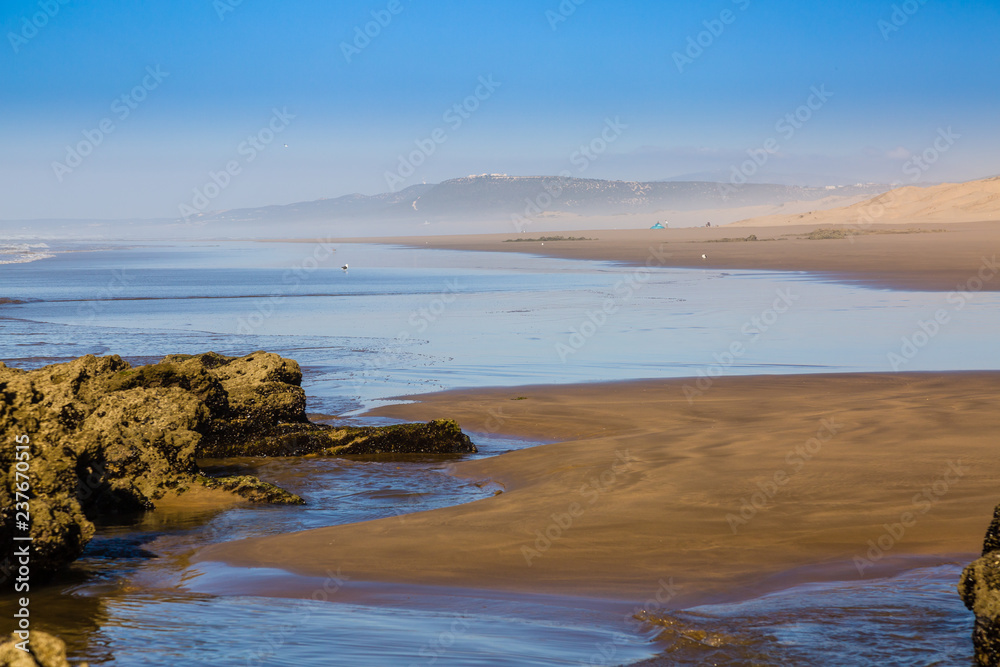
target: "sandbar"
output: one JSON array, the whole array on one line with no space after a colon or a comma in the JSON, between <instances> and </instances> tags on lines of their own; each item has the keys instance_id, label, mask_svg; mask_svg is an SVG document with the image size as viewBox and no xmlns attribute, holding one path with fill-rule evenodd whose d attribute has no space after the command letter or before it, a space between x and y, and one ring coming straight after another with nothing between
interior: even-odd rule
<instances>
[{"instance_id":1,"label":"sandbar","mask_svg":"<svg viewBox=\"0 0 1000 667\"><path fill-rule=\"evenodd\" d=\"M1000 418L996 403L1000 372L963 372L722 377L698 387L692 379L643 380L614 383L452 391L420 396L412 403L380 407L373 414L412 420L453 417L469 432L496 432L552 443L453 465L453 474L500 486L504 493L463 505L387 519L213 545L196 553L195 560L281 569L314 577L337 570L357 581L391 582L636 600L649 598L670 582L672 606L742 598L805 581L842 580L881 576L921 564L960 562L978 552L1000 490L996 452Z\"/></svg>"}]
</instances>

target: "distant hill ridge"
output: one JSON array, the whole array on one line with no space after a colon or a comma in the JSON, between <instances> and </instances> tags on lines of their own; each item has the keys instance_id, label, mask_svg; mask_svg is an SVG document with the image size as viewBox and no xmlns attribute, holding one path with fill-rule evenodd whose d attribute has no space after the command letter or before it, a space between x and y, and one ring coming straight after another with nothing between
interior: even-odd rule
<instances>
[{"instance_id":1,"label":"distant hill ridge","mask_svg":"<svg viewBox=\"0 0 1000 667\"><path fill-rule=\"evenodd\" d=\"M816 201L833 196L852 197L877 194L886 191L889 186L880 184L814 187L762 184L732 185L705 181L646 182L497 174L484 174L447 180L438 184L414 185L400 191L369 196L356 194L307 202L205 213L197 218L198 224L231 223L372 221L424 222L496 220L547 213L568 213L584 215L608 215L656 212L666 210L684 211L766 205L776 206L789 201Z\"/></svg>"}]
</instances>

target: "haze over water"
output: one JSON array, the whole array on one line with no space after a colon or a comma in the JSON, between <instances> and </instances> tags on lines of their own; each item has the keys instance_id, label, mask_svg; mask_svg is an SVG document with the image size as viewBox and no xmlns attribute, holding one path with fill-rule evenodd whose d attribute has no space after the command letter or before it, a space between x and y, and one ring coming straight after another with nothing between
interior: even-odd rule
<instances>
[{"instance_id":1,"label":"haze over water","mask_svg":"<svg viewBox=\"0 0 1000 667\"><path fill-rule=\"evenodd\" d=\"M5 306L0 358L28 368L93 353L148 360L170 353L218 352L234 354L263 349L296 359L303 366L311 410L335 415L393 396L454 388L599 381L659 377L702 377L701 388L718 375L865 371L978 370L1000 367L991 332L1000 329L998 297L990 293L971 294L959 307L946 294L879 290L823 281L801 274L629 267L611 263L560 260L510 254L472 253L343 244L320 265L315 244L216 243L191 245L161 244L62 254L47 260L4 267L4 297L27 302ZM950 318L928 341L920 327L943 308ZM904 350L904 338L924 345Z\"/></svg>"}]
</instances>

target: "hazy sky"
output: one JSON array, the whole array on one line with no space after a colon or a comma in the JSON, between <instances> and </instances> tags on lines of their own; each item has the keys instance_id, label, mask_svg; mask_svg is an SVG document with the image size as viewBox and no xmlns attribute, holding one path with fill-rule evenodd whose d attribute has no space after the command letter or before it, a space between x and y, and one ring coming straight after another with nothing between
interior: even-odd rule
<instances>
[{"instance_id":1,"label":"hazy sky","mask_svg":"<svg viewBox=\"0 0 1000 667\"><path fill-rule=\"evenodd\" d=\"M998 2L933 0L826 2L739 0L624 2L590 0L505 0L496 2L187 0L100 1L6 0L0 4L2 95L1 99L0 219L59 217L178 217L180 205L220 209L309 200L358 192L368 194L475 173L552 174L565 170L582 177L652 180L709 172L727 179L756 150L763 163L752 180L860 181L965 180L1000 173ZM912 159L925 151L937 161L922 167ZM596 150L584 160L578 152L584 144Z\"/></svg>"}]
</instances>

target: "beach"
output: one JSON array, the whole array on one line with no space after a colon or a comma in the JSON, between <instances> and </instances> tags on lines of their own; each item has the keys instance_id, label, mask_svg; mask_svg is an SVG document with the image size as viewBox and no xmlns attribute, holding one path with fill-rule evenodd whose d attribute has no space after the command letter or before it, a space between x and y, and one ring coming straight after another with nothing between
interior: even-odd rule
<instances>
[{"instance_id":1,"label":"beach","mask_svg":"<svg viewBox=\"0 0 1000 667\"><path fill-rule=\"evenodd\" d=\"M988 65L996 60L997 3L869 3L846 13L835 4L506 2L493 7L452 3L309 3L290 12L261 2L141 3L92 13L41 0L8 4L10 123L0 241L0 464L7 473L0 487L0 615L0 667L115 666L158 664L491 667L893 664L1000 667L1000 346L1000 141Z\"/></svg>"},{"instance_id":2,"label":"beach","mask_svg":"<svg viewBox=\"0 0 1000 667\"><path fill-rule=\"evenodd\" d=\"M296 657L326 643L331 626L356 665L384 646L382 616L405 614L409 621L394 636L400 655L413 655L459 618L475 617L461 642L472 653L497 640L509 648L505 665L588 658L594 643L628 633L615 658L624 663L669 649L649 641L655 630L630 618L634 610L697 615L714 603L766 604L769 591L826 617L834 596L844 607L839 628L873 627L851 611L871 582L885 592L860 603L864 614L885 618L883 599L904 619L925 608L922 578L931 577L938 614L960 628L927 629L922 646L966 641L968 617L953 589L961 566L975 558L997 497L993 450L998 419L990 401L1000 379L993 338L998 313L988 274L964 293L889 290L842 272L825 274L645 266L641 255L651 247L665 257L687 241L652 243L644 230L630 242L495 242L494 247L531 253L444 251L417 243L336 244L336 257L289 286L282 281L320 247L312 243L169 245L73 254L7 268L10 288L3 358L24 368L114 351L134 363L154 363L166 350L194 354L213 349L227 355L269 349L300 362L311 415L363 424L454 418L480 447L479 455L426 458L289 457L201 461L212 474L250 474L304 497L306 507L246 508L224 493L164 499L143 527L102 530L77 566L102 574L86 587L99 597L77 600L79 588L54 588L35 597L54 631L70 640L73 655L98 660L110 650L127 659L173 650L172 628L197 622L206 626L204 654L226 660L249 603L259 622L240 628L247 653L269 650L255 628L282 622L319 589L336 588L336 603L313 608ZM850 240L699 243L704 247L827 247L847 256ZM606 323L565 359L559 352L605 303L611 306ZM937 252L950 231L892 235L921 241L911 259L916 266ZM717 617L721 630L744 627L746 614L774 625L789 617L775 608ZM895 374L886 372L903 335L918 347ZM984 240L945 269L959 275L991 246ZM590 250L612 261L563 261L558 253L596 243ZM895 655L900 646L865 640L857 650ZM464 652L448 652L441 664L463 664ZM809 593L797 585L842 586ZM940 327L932 338L919 322ZM101 613L81 610L98 599Z\"/></svg>"},{"instance_id":3,"label":"beach","mask_svg":"<svg viewBox=\"0 0 1000 667\"><path fill-rule=\"evenodd\" d=\"M684 585L674 600L677 607L721 599L744 598L803 581L854 579L884 575L922 564L951 561L977 552L996 498L999 473L992 463L998 418L989 398L1000 384L1000 372L955 373L855 373L785 376L715 377L457 391L406 397L411 403L382 407L369 414L404 419L456 418L468 432L496 432L556 443L452 467L455 475L501 484L505 492L493 498L410 516L404 524L386 520L211 547L197 556L238 565L277 567L312 575L335 564L359 579L636 599L649 595L665 577ZM966 292L962 299L999 288L993 257L1000 231L990 223L870 227L859 237L816 240L803 237L816 228L712 228L581 232L569 235L592 240L511 242L517 234L383 239L383 243L453 250L531 253L560 258L609 260L635 265L800 271L876 288ZM755 234L758 241L723 240Z\"/></svg>"},{"instance_id":4,"label":"beach","mask_svg":"<svg viewBox=\"0 0 1000 667\"><path fill-rule=\"evenodd\" d=\"M740 599L804 581L873 577L978 551L996 498L995 438L1000 416L992 407L1000 373L926 374L721 378L691 403L683 395L687 379L444 393L419 397L416 403L380 408L375 414L414 420L450 415L471 431L486 429L559 442L453 467L453 474L501 484L506 492L486 500L409 516L405 522L390 519L211 546L196 557L244 566L275 567L317 577L333 567L358 579L642 600L657 592L661 579L675 582L677 607L723 599Z\"/></svg>"},{"instance_id":5,"label":"beach","mask_svg":"<svg viewBox=\"0 0 1000 667\"><path fill-rule=\"evenodd\" d=\"M803 271L872 286L908 290L951 291L975 286L981 270L994 277L998 269L993 258L1000 247L1000 226L991 221L970 223L852 224L826 225L853 235L849 238L805 239L818 225L753 227L739 226L670 228L662 230L641 229L564 232L553 233L527 230L522 233L385 238L341 239L346 242L396 243L415 247L498 252L518 252L570 259L607 260L648 266L783 271ZM580 241L529 241L548 235L591 239ZM980 289L992 291L1000 290L1000 280L984 280ZM744 241L753 235L757 241Z\"/></svg>"}]
</instances>

